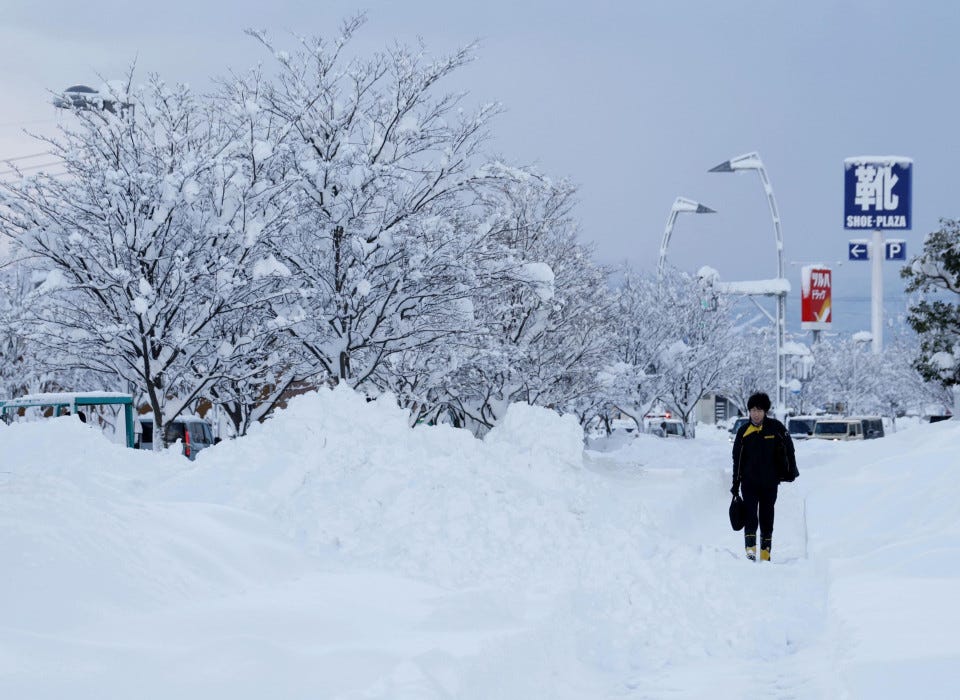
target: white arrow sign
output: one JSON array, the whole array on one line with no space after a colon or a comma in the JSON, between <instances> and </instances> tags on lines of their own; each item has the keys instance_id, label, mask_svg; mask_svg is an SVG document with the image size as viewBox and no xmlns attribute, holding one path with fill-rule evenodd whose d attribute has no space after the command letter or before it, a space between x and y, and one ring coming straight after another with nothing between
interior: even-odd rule
<instances>
[{"instance_id":1,"label":"white arrow sign","mask_svg":"<svg viewBox=\"0 0 960 700\"><path fill-rule=\"evenodd\" d=\"M851 240L848 244L848 259L852 261L865 260L869 260L869 247L867 241L859 240Z\"/></svg>"}]
</instances>

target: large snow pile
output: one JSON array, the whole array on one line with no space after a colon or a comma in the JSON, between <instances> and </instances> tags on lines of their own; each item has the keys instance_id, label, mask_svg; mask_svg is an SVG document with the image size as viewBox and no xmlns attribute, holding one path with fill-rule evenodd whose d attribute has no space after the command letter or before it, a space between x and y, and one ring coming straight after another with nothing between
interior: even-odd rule
<instances>
[{"instance_id":1,"label":"large snow pile","mask_svg":"<svg viewBox=\"0 0 960 700\"><path fill-rule=\"evenodd\" d=\"M960 577L960 487L956 484L958 424L923 425L866 443L800 442L801 479L780 489L773 565L750 564L742 558L741 537L726 524L730 453L726 432L701 427L696 440L664 440L641 434L618 452L584 452L577 421L540 408L516 404L484 441L445 426L411 428L391 397L371 402L345 388L305 395L248 436L204 450L193 463L174 453L137 452L112 444L91 426L66 418L0 427L0 553L5 565L0 587L0 697L561 698L642 697L947 697L960 680L957 607L951 598Z\"/></svg>"},{"instance_id":2,"label":"large snow pile","mask_svg":"<svg viewBox=\"0 0 960 700\"><path fill-rule=\"evenodd\" d=\"M577 472L582 470L582 433L576 421L541 408L519 405L510 407L502 427L495 428L482 443L466 431L441 426L410 429L406 415L389 395L372 403L348 389L337 389L297 397L280 417L256 427L247 437L201 453L194 466L159 486L154 494L163 498L218 502L263 514L282 523L289 536L305 544L312 552L334 551L354 562L384 567L447 584L466 584L482 579L509 579L543 575L542 567L570 567L568 548L583 542L584 532L575 504L580 497Z\"/></svg>"}]
</instances>

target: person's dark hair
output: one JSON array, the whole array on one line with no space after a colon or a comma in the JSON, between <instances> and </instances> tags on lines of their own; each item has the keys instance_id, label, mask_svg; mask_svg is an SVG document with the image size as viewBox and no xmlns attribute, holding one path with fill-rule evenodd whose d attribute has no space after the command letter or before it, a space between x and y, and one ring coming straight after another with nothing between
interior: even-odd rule
<instances>
[{"instance_id":1,"label":"person's dark hair","mask_svg":"<svg viewBox=\"0 0 960 700\"><path fill-rule=\"evenodd\" d=\"M747 403L748 410L754 408L758 408L766 412L770 410L771 405L771 401L768 395L762 392L758 392L750 396Z\"/></svg>"}]
</instances>

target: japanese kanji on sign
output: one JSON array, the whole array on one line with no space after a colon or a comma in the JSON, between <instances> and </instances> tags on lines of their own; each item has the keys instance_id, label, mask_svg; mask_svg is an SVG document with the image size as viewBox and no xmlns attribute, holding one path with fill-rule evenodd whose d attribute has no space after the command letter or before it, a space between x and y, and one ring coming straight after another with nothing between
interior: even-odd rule
<instances>
[{"instance_id":1,"label":"japanese kanji on sign","mask_svg":"<svg viewBox=\"0 0 960 700\"><path fill-rule=\"evenodd\" d=\"M844 229L889 230L911 230L912 159L895 156L860 156L845 159L845 198Z\"/></svg>"},{"instance_id":2,"label":"japanese kanji on sign","mask_svg":"<svg viewBox=\"0 0 960 700\"><path fill-rule=\"evenodd\" d=\"M832 276L831 269L823 266L804 266L801 271L801 327L805 330L829 330L832 319Z\"/></svg>"}]
</instances>

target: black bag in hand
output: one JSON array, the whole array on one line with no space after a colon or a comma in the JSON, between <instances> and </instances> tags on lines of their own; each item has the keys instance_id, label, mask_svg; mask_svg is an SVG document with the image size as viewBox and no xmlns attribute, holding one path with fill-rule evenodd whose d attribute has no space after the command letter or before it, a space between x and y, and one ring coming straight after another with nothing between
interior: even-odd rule
<instances>
[{"instance_id":1,"label":"black bag in hand","mask_svg":"<svg viewBox=\"0 0 960 700\"><path fill-rule=\"evenodd\" d=\"M745 505L740 495L734 495L729 507L729 515L731 527L735 532L743 529L745 525Z\"/></svg>"}]
</instances>

